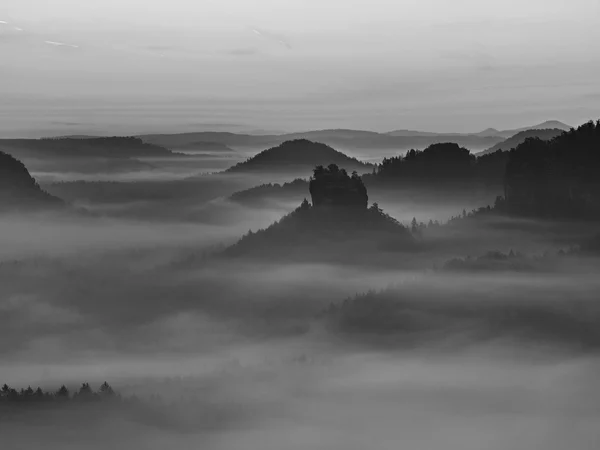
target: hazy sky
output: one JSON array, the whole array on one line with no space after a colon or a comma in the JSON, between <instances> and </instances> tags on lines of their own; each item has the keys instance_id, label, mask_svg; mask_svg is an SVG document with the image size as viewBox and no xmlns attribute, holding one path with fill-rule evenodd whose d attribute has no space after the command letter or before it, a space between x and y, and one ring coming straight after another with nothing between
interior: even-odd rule
<instances>
[{"instance_id":1,"label":"hazy sky","mask_svg":"<svg viewBox=\"0 0 600 450\"><path fill-rule=\"evenodd\" d=\"M0 15L0 136L53 132L135 133L149 131L183 131L211 128L287 130L342 127L384 131L401 128L444 131L477 131L486 127L511 128L555 118L574 125L600 116L600 0L153 0L1 0Z\"/></svg>"}]
</instances>

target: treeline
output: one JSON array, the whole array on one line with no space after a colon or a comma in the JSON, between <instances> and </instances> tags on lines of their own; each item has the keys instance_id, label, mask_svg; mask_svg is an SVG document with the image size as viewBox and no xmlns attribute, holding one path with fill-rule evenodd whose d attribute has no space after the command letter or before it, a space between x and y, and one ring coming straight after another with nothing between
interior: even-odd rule
<instances>
[{"instance_id":1,"label":"treeline","mask_svg":"<svg viewBox=\"0 0 600 450\"><path fill-rule=\"evenodd\" d=\"M331 331L344 334L348 338L360 335L360 342L364 343L365 335L378 339L387 339L394 347L420 345L424 343L439 343L445 346L454 338L458 341L466 339L479 344L487 340L494 341L500 338L518 339L524 342L562 345L574 349L600 349L600 330L597 325L600 311L591 294L582 294L546 302L548 291L542 285L526 292L498 290L491 294L488 287L476 287L457 291L450 285L447 290L440 290L433 278L428 289L428 280L424 278L424 288L417 292L400 287L392 287L379 291L370 291L329 305L321 314L322 321ZM480 301L484 295L487 301Z\"/></svg>"},{"instance_id":2,"label":"treeline","mask_svg":"<svg viewBox=\"0 0 600 450\"><path fill-rule=\"evenodd\" d=\"M230 200L240 203L254 203L266 198L281 197L284 199L287 194L296 194L300 195L306 193L307 181L301 178L297 178L292 181L283 184L275 183L267 183L244 190L236 192L230 196Z\"/></svg>"},{"instance_id":3,"label":"treeline","mask_svg":"<svg viewBox=\"0 0 600 450\"><path fill-rule=\"evenodd\" d=\"M470 188L477 184L492 186L502 186L506 166L509 156L508 152L497 152L476 157L469 150L454 143L441 143L432 145L423 150L411 150L404 155L384 159L371 173L362 177L368 186L390 185L397 186L448 187L452 186L466 188Z\"/></svg>"},{"instance_id":4,"label":"treeline","mask_svg":"<svg viewBox=\"0 0 600 450\"><path fill-rule=\"evenodd\" d=\"M355 170L350 176L345 169L339 167L335 164L331 164L326 167L319 165L313 171L313 175L310 180L309 189L312 199L313 206L326 206L355 207L366 209L368 205L368 197L367 190L361 178Z\"/></svg>"},{"instance_id":5,"label":"treeline","mask_svg":"<svg viewBox=\"0 0 600 450\"><path fill-rule=\"evenodd\" d=\"M505 189L506 211L510 214L540 217L557 218L561 217L570 218L595 219L600 218L600 122L590 122L548 141L533 138L526 141L510 152L505 175Z\"/></svg>"},{"instance_id":6,"label":"treeline","mask_svg":"<svg viewBox=\"0 0 600 450\"><path fill-rule=\"evenodd\" d=\"M417 186L441 189L471 189L483 186L501 188L504 194L503 201L497 201L494 208L496 212L513 215L552 218L600 219L600 121L587 123L549 140L529 138L509 152L499 151L477 157L464 148L452 143L435 144L422 151L412 150L405 155L385 159L369 174L362 177L368 187L375 186L410 187Z\"/></svg>"},{"instance_id":7,"label":"treeline","mask_svg":"<svg viewBox=\"0 0 600 450\"><path fill-rule=\"evenodd\" d=\"M27 388L18 390L5 384L0 389L0 404L25 403L48 402L67 402L90 401L119 400L123 398L105 381L95 392L88 383L83 383L79 390L71 393L67 387L63 384L57 391L46 391L39 387L34 389L30 386Z\"/></svg>"}]
</instances>

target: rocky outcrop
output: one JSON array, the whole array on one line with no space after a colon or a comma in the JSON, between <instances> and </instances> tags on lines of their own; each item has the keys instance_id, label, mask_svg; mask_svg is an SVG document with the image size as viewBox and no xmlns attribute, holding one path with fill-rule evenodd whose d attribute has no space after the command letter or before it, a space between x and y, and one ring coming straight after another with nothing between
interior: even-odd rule
<instances>
[{"instance_id":1,"label":"rocky outcrop","mask_svg":"<svg viewBox=\"0 0 600 450\"><path fill-rule=\"evenodd\" d=\"M366 188L361 179L355 171L350 177L345 170L339 168L336 164L331 164L327 167L319 166L314 169L313 177L311 177L309 188L312 199L312 204L316 207L326 206L347 207L366 209L368 204L368 197Z\"/></svg>"}]
</instances>

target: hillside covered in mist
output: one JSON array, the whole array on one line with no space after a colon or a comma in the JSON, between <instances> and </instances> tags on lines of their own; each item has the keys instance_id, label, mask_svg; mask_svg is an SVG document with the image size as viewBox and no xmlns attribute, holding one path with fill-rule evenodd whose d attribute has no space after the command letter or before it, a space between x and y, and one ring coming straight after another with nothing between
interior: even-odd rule
<instances>
[{"instance_id":1,"label":"hillside covered in mist","mask_svg":"<svg viewBox=\"0 0 600 450\"><path fill-rule=\"evenodd\" d=\"M328 167L318 166L310 180L309 189L312 200L312 205L305 199L299 207L268 228L248 233L238 242L225 251L225 255L258 258L267 257L306 258L320 260L344 258L354 252L360 258L363 246L379 249L386 248L390 249L397 248L410 249L414 247L414 242L409 231L394 219L382 211L376 203L369 207L367 189L356 172L349 176L347 172L331 163Z\"/></svg>"},{"instance_id":2,"label":"hillside covered in mist","mask_svg":"<svg viewBox=\"0 0 600 450\"><path fill-rule=\"evenodd\" d=\"M228 169L228 173L261 172L284 172L310 170L316 165L324 165L335 164L349 171L358 171L363 172L371 170L372 165L360 161L354 158L349 157L325 144L313 142L303 139L287 141L278 146L263 151L247 160Z\"/></svg>"}]
</instances>

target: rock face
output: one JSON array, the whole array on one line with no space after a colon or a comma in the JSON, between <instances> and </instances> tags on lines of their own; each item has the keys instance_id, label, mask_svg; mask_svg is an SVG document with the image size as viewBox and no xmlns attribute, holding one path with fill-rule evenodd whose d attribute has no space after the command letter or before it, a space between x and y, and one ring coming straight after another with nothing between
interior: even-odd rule
<instances>
[{"instance_id":1,"label":"rock face","mask_svg":"<svg viewBox=\"0 0 600 450\"><path fill-rule=\"evenodd\" d=\"M345 207L349 207L361 209L366 209L368 204L368 197L366 188L361 179L355 171L350 177L345 170L339 168L336 164L331 164L327 167L319 166L314 169L314 174L311 178L309 188L312 199L313 206L318 207L324 206Z\"/></svg>"}]
</instances>

